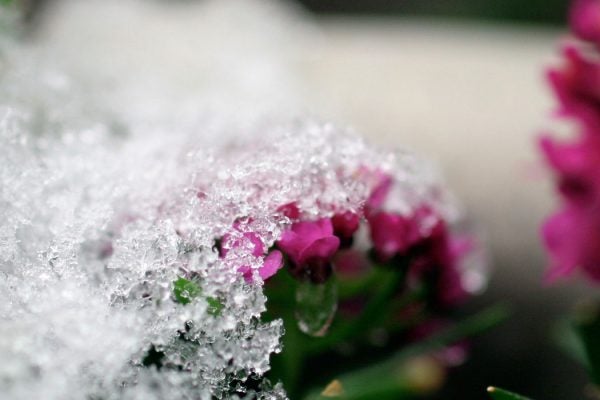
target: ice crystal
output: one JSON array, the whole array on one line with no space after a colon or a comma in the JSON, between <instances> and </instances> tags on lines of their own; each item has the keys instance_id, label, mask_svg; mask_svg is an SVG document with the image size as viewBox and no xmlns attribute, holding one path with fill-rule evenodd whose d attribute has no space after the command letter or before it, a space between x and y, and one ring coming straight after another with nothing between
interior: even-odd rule
<instances>
[{"instance_id":1,"label":"ice crystal","mask_svg":"<svg viewBox=\"0 0 600 400\"><path fill-rule=\"evenodd\" d=\"M359 174L364 169L384 171L397 177L394 209L406 213L426 202L451 221L457 213L432 168L409 152L390 153L369 147L361 139L334 126L303 117L290 119L288 113L274 114L270 107L253 108L253 98L245 103L236 97L235 107L215 107L211 99L216 91L207 89L178 104L172 96L157 104L141 100L158 93L127 81L135 79L117 73L114 94L105 89L106 79L58 64L47 55L51 46L4 44L0 69L0 333L0 397L14 399L200 399L241 397L285 398L284 388L261 378L269 368L269 355L281 351L282 321L260 322L266 304L259 277L248 283L236 269L245 264L256 270L262 261L242 245L230 251L220 258L216 242L226 234L235 235L232 225L238 223L241 242L244 230L256 233L268 249L291 222L273 210L294 201L311 217L331 216L336 209L358 210L371 192L373 183Z\"/></svg>"}]
</instances>

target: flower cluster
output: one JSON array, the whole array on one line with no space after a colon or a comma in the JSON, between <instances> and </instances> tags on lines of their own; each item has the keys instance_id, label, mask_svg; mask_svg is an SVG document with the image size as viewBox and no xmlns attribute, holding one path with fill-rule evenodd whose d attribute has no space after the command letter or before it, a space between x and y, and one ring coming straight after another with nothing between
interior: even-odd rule
<instances>
[{"instance_id":1,"label":"flower cluster","mask_svg":"<svg viewBox=\"0 0 600 400\"><path fill-rule=\"evenodd\" d=\"M271 249L267 249L260 236L236 222L229 233L220 239L220 256L225 257L231 249L243 249L262 261L257 270L261 280L267 280L277 273L285 264L289 273L298 281L322 284L328 281L337 269L342 275L352 270L366 272L375 265L385 266L403 270L407 284L417 285L425 281L439 306L451 306L466 298L471 290L467 286L462 266L465 257L473 248L472 238L451 234L445 220L430 206L423 204L407 214L391 210L388 205L395 180L389 174L375 173L375 183L369 197L359 211L339 210L330 217L307 218L295 201L281 206L275 211L289 220L288 228L284 230ZM248 283L253 281L252 269L249 265L243 264L237 267ZM368 239L358 242L358 230L368 232Z\"/></svg>"},{"instance_id":2,"label":"flower cluster","mask_svg":"<svg viewBox=\"0 0 600 400\"><path fill-rule=\"evenodd\" d=\"M560 106L558 116L576 121L578 128L576 137L569 141L560 141L547 135L541 138L540 147L548 163L555 173L558 191L562 200L561 209L546 220L542 228L542 235L551 259L551 263L547 278L551 281L569 274L579 267L594 281L600 281L600 76L600 59L597 51L600 44L600 0L577 0L572 5L569 19L571 30L580 41L565 45L563 49L563 63L560 67L551 69L548 73L548 79L559 101Z\"/></svg>"}]
</instances>

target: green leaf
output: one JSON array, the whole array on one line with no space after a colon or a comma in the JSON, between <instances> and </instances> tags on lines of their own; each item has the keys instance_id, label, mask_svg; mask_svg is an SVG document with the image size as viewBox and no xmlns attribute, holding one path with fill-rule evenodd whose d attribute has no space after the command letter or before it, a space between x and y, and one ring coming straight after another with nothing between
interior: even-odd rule
<instances>
[{"instance_id":1,"label":"green leaf","mask_svg":"<svg viewBox=\"0 0 600 400\"><path fill-rule=\"evenodd\" d=\"M495 400L530 400L529 398L510 392L506 390L490 386L487 390L491 398Z\"/></svg>"},{"instance_id":2,"label":"green leaf","mask_svg":"<svg viewBox=\"0 0 600 400\"><path fill-rule=\"evenodd\" d=\"M415 378L413 361L423 360L423 356L436 351L454 343L461 339L481 333L495 326L506 319L509 314L507 307L503 305L496 305L464 320L449 328L425 340L409 346L397 352L382 362L339 376L335 380L342 389L343 394L336 396L340 399L349 400L355 400L373 398L384 398L381 396L390 396L397 399L410 398L419 391L424 364L427 376L435 376L434 366L421 363L418 374L420 378ZM312 390L305 399L323 399L326 387Z\"/></svg>"},{"instance_id":3,"label":"green leaf","mask_svg":"<svg viewBox=\"0 0 600 400\"><path fill-rule=\"evenodd\" d=\"M201 289L195 282L188 280L184 278L178 278L174 283L173 293L176 301L181 304L187 304L191 302L191 300L201 294Z\"/></svg>"},{"instance_id":4,"label":"green leaf","mask_svg":"<svg viewBox=\"0 0 600 400\"><path fill-rule=\"evenodd\" d=\"M214 316L218 316L221 312L224 307L224 305L219 299L211 297L207 297L206 300L208 304L208 313Z\"/></svg>"},{"instance_id":5,"label":"green leaf","mask_svg":"<svg viewBox=\"0 0 600 400\"><path fill-rule=\"evenodd\" d=\"M564 318L556 323L552 330L552 340L563 352L577 362L587 367L587 363L586 352L582 341L571 319Z\"/></svg>"},{"instance_id":6,"label":"green leaf","mask_svg":"<svg viewBox=\"0 0 600 400\"><path fill-rule=\"evenodd\" d=\"M367 304L359 317L352 321L339 326L335 329L331 330L328 335L321 338L317 338L311 342L306 350L310 353L315 354L328 349L345 340L360 336L369 330L380 325L385 320L387 307L391 302L391 298L396 293L404 278L402 271L382 269L376 276L379 282L378 289L374 294Z\"/></svg>"}]
</instances>

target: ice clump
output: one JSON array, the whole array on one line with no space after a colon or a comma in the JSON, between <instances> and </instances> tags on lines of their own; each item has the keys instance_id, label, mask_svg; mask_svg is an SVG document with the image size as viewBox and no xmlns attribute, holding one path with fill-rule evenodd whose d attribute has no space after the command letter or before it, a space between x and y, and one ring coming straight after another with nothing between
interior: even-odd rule
<instances>
[{"instance_id":1,"label":"ice clump","mask_svg":"<svg viewBox=\"0 0 600 400\"><path fill-rule=\"evenodd\" d=\"M244 103L237 97L233 110L213 101L216 90L207 90L181 101L143 102L144 98L156 96L163 81L148 89L120 70L113 81L114 94L105 88L106 80L52 60L52 46L3 42L0 74L0 317L0 399L137 399L286 398L284 387L261 380L272 353L281 351L282 322L261 323L260 317L266 306L260 279L248 284L236 270L239 265L259 266L261 260L236 250L221 259L214 242L230 230L235 221L242 221L270 247L290 221L273 212L280 206L295 200L307 215L330 216L334 207L357 210L373 188L356 174L362 167L394 174L399 182L396 209L407 212L425 202L451 220L457 212L429 165L408 152L392 153L371 148L351 133L306 117L290 118L287 111L276 115L269 107L252 108L253 100ZM198 279L201 295L184 305L174 301L174 282L181 277ZM211 298L219 303L218 313L212 307Z\"/></svg>"}]
</instances>

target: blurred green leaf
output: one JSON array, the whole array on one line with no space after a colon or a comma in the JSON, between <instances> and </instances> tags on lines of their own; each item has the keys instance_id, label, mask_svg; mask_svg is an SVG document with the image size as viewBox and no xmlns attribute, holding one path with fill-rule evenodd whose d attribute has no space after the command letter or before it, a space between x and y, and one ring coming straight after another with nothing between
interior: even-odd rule
<instances>
[{"instance_id":1,"label":"blurred green leaf","mask_svg":"<svg viewBox=\"0 0 600 400\"><path fill-rule=\"evenodd\" d=\"M596 385L600 385L600 314L598 304L586 304L579 307L576 312L574 324L577 333L585 351L585 357L591 379Z\"/></svg>"},{"instance_id":2,"label":"blurred green leaf","mask_svg":"<svg viewBox=\"0 0 600 400\"><path fill-rule=\"evenodd\" d=\"M422 382L427 382L427 379L417 382L414 376L410 361L423 359L419 356L430 354L464 338L476 335L490 329L505 320L510 315L507 307L503 305L496 305L468 318L429 338L404 348L382 362L348 373L336 378L334 382L338 382L341 389L336 398L347 400L354 400L386 397L400 399L411 398L423 388ZM323 399L327 388L321 388L311 391L305 399ZM435 377L433 367L429 366L430 376Z\"/></svg>"},{"instance_id":3,"label":"blurred green leaf","mask_svg":"<svg viewBox=\"0 0 600 400\"><path fill-rule=\"evenodd\" d=\"M397 291L404 279L404 272L397 270L387 269L381 268L379 272L375 275L375 282L377 282L378 290L373 295L361 313L359 317L352 321L334 326L327 335L321 338L316 338L310 343L307 350L311 353L319 353L353 337L359 337L369 330L379 325L384 322L387 316L386 312L391 304L391 299Z\"/></svg>"},{"instance_id":4,"label":"blurred green leaf","mask_svg":"<svg viewBox=\"0 0 600 400\"><path fill-rule=\"evenodd\" d=\"M530 400L529 398L510 392L506 390L495 387L489 387L487 390L491 398L495 400Z\"/></svg>"},{"instance_id":5,"label":"blurred green leaf","mask_svg":"<svg viewBox=\"0 0 600 400\"><path fill-rule=\"evenodd\" d=\"M566 354L579 363L587 367L587 361L585 348L577 332L573 323L570 319L563 319L555 325L552 331L552 338L554 343Z\"/></svg>"}]
</instances>

